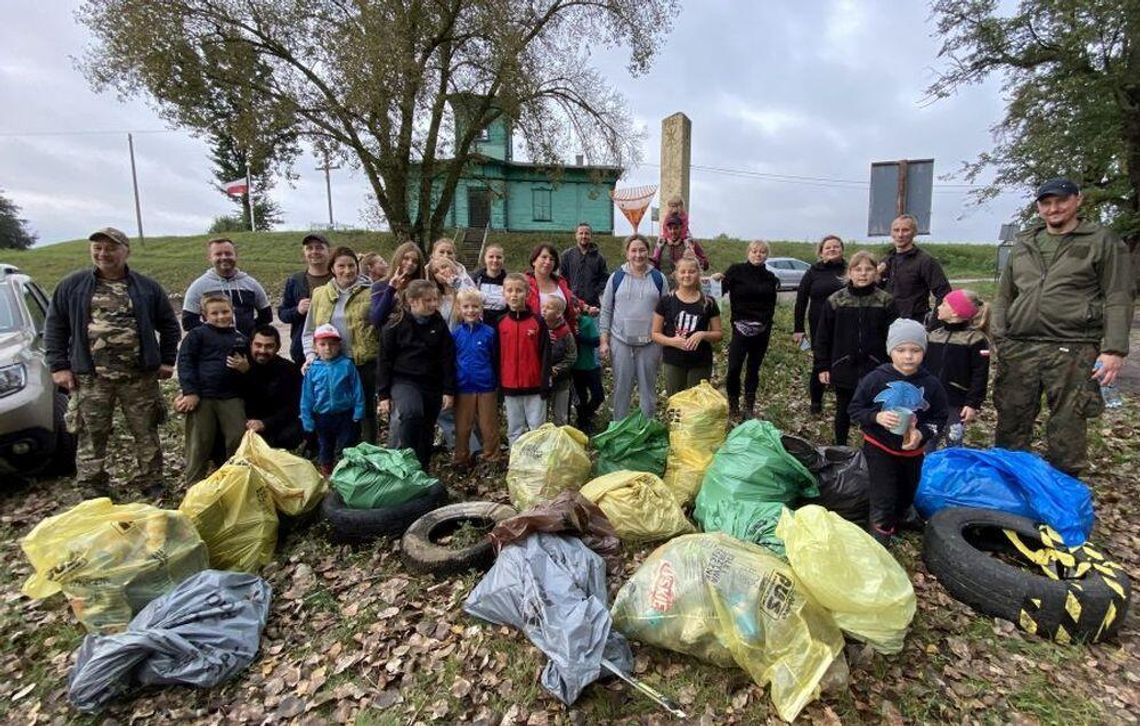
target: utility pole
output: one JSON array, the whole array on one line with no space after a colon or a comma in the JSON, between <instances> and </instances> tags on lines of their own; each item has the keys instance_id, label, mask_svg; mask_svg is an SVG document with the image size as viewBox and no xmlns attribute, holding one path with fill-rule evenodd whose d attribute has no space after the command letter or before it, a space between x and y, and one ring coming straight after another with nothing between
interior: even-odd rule
<instances>
[{"instance_id":1,"label":"utility pole","mask_svg":"<svg viewBox=\"0 0 1140 726\"><path fill-rule=\"evenodd\" d=\"M254 204L251 172L248 157L247 155L246 162L246 196L250 221L250 232L256 232L256 227L254 213Z\"/></svg>"},{"instance_id":2,"label":"utility pole","mask_svg":"<svg viewBox=\"0 0 1140 726\"><path fill-rule=\"evenodd\" d=\"M328 210L329 225L330 231L334 226L333 211L331 193L331 183L330 170L339 169L341 165L331 166L329 159L329 155L326 150L323 154L324 158L324 165L315 168L319 171L323 171L325 175Z\"/></svg>"},{"instance_id":3,"label":"utility pole","mask_svg":"<svg viewBox=\"0 0 1140 726\"><path fill-rule=\"evenodd\" d=\"M141 210L138 185L135 159L133 145L133 138L132 134L128 133L128 141L131 169L134 199L139 241L141 245L145 243L141 215Z\"/></svg>"}]
</instances>

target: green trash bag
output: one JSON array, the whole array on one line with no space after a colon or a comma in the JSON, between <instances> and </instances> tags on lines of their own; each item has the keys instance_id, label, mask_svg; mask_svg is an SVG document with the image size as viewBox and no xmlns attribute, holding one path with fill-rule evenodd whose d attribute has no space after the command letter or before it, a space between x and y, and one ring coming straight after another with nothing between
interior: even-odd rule
<instances>
[{"instance_id":1,"label":"green trash bag","mask_svg":"<svg viewBox=\"0 0 1140 726\"><path fill-rule=\"evenodd\" d=\"M635 408L633 412L620 421L611 422L605 431L592 438L592 444L599 454L595 466L595 477L622 470L645 472L661 477L664 473L669 444L668 433L665 425L655 419L647 418L640 408Z\"/></svg>"},{"instance_id":2,"label":"green trash bag","mask_svg":"<svg viewBox=\"0 0 1140 726\"><path fill-rule=\"evenodd\" d=\"M815 476L782 447L781 434L770 422L752 419L738 426L732 431L718 451L705 475L695 503L694 517L706 532L721 531L742 540L775 546L775 551L782 553L774 533L782 506L806 497L815 497L819 495Z\"/></svg>"},{"instance_id":3,"label":"green trash bag","mask_svg":"<svg viewBox=\"0 0 1140 726\"><path fill-rule=\"evenodd\" d=\"M408 448L396 450L384 448L368 443L361 443L354 447L345 449L341 459L330 477L330 485L341 497L347 507L354 509L372 509L395 506L414 499L436 484L437 480L424 472L413 450Z\"/></svg>"}]
</instances>

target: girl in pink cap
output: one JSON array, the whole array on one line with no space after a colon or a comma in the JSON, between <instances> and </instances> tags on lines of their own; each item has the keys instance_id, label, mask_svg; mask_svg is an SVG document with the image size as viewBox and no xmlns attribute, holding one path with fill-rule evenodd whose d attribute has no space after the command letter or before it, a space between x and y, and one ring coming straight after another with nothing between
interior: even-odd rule
<instances>
[{"instance_id":1,"label":"girl in pink cap","mask_svg":"<svg viewBox=\"0 0 1140 726\"><path fill-rule=\"evenodd\" d=\"M937 309L937 326L928 335L928 348L924 364L928 371L939 379L948 395L949 421L942 434L952 444L960 443L964 427L974 420L986 396L990 357L990 349L988 337L989 307L977 294L969 290L957 289L947 294ZM928 451L937 449L943 438L930 441L927 447Z\"/></svg>"}]
</instances>

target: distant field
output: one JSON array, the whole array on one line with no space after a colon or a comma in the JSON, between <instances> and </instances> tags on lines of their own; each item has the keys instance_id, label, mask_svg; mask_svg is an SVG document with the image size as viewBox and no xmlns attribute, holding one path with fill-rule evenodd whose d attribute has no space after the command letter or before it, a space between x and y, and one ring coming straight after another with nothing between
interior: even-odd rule
<instances>
[{"instance_id":1,"label":"distant field","mask_svg":"<svg viewBox=\"0 0 1140 726\"><path fill-rule=\"evenodd\" d=\"M182 292L206 267L204 244L209 236L199 236L149 238L144 244L134 243L130 262L136 269L156 278L171 292ZM238 233L230 235L238 246L239 266L262 282L272 299L279 296L287 276L301 267L300 240L305 232ZM61 243L27 251L0 251L0 261L16 264L32 275L46 287L51 288L66 273L89 264L86 240ZM938 258L949 276L956 278L993 277L995 268L995 245L920 242L923 247ZM506 253L508 270L522 270L527 267L529 252L539 242L552 241L559 250L574 243L569 233L558 237L536 233L500 233L491 235L491 239L502 244ZM391 234L375 232L334 232L327 235L334 244L347 244L358 252L374 251L389 255L394 246ZM721 270L745 257L743 240L701 240L709 255L713 268ZM773 256L796 257L810 262L816 260L815 245L801 242L770 241ZM623 258L620 237L596 236L596 240L612 267ZM858 249L866 248L880 254L890 248L888 244L848 245L848 255Z\"/></svg>"}]
</instances>

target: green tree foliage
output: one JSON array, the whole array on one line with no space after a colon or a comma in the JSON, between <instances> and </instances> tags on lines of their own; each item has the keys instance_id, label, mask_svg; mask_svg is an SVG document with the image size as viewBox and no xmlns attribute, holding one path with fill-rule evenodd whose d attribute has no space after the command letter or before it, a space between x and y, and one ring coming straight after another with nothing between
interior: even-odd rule
<instances>
[{"instance_id":1,"label":"green tree foliage","mask_svg":"<svg viewBox=\"0 0 1140 726\"><path fill-rule=\"evenodd\" d=\"M282 221L282 209L267 195L275 182L270 169L272 158L259 159L247 153L237 140L227 133L215 131L210 133L211 147L211 157L214 175L219 184L217 188L238 206L238 212L232 217L238 220L239 230L228 229L219 231L250 231L249 206L249 192L237 197L226 193L222 185L230 181L246 178L247 162L255 198L254 209L256 231L269 231Z\"/></svg>"},{"instance_id":2,"label":"green tree foliage","mask_svg":"<svg viewBox=\"0 0 1140 726\"><path fill-rule=\"evenodd\" d=\"M944 38L940 56L946 63L929 92L934 98L946 98L962 86L979 82L994 73L1002 74L1008 105L1004 118L992 128L995 148L964 164L964 178L974 182L983 172L992 171L995 179L976 194L977 201L989 200L1002 189L1029 189L1049 178L1067 175L1083 186L1087 212L1110 224L1134 244L1140 237L1140 0L1021 0L1014 9L998 0L935 0L932 6L938 34Z\"/></svg>"},{"instance_id":3,"label":"green tree foliage","mask_svg":"<svg viewBox=\"0 0 1140 726\"><path fill-rule=\"evenodd\" d=\"M26 220L19 217L20 208L5 196L0 189L0 249L26 249L32 246L37 240L37 235L28 231Z\"/></svg>"},{"instance_id":4,"label":"green tree foliage","mask_svg":"<svg viewBox=\"0 0 1140 726\"><path fill-rule=\"evenodd\" d=\"M380 211L398 237L424 242L438 234L479 131L503 113L520 133L531 162L558 166L561 152L573 145L593 163L636 163L639 135L624 100L589 63L590 52L599 46L628 47L630 73L645 72L679 9L679 0L377 0L368 2L272 0L85 0L77 14L95 38L80 65L96 89L111 87L125 95L148 94L168 121L205 131L216 121L210 104L220 97L238 99L242 109L256 109L257 126L286 129L352 163L367 179ZM456 140L447 98L470 93L484 100L464 110L472 115ZM418 199L418 216L409 218L407 200Z\"/></svg>"}]
</instances>

